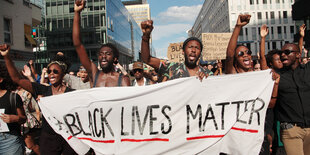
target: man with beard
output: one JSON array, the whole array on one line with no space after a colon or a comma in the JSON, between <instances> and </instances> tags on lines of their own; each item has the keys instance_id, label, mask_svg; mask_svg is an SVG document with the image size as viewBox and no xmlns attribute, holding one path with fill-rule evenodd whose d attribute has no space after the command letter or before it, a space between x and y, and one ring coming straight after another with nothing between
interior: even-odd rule
<instances>
[{"instance_id":1,"label":"man with beard","mask_svg":"<svg viewBox=\"0 0 310 155\"><path fill-rule=\"evenodd\" d=\"M141 47L141 53L143 62L151 66L156 70L158 70L158 74L161 76L165 76L168 80L184 77L197 76L201 79L207 76L203 68L198 65L197 61L199 60L202 50L203 46L201 42L198 38L192 37L185 40L183 44L183 52L185 59L185 63L176 63L170 62L156 58L150 56L150 52L149 41L151 33L153 29L153 22L152 20L148 20L141 23L141 28L143 33Z\"/></svg>"},{"instance_id":2,"label":"man with beard","mask_svg":"<svg viewBox=\"0 0 310 155\"><path fill-rule=\"evenodd\" d=\"M85 48L81 42L80 37L80 12L84 9L85 5L85 0L79 0L75 2L74 10L73 33L73 43L82 64L85 68L88 73L90 81L91 87L103 87L126 86L130 86L130 81L128 76L124 76L121 74L115 71L114 67L114 63L117 62L119 56L119 52L117 48L113 44L109 43L102 45L98 53L98 59L100 67L102 71L98 70L97 66L89 59L87 54Z\"/></svg>"},{"instance_id":3,"label":"man with beard","mask_svg":"<svg viewBox=\"0 0 310 155\"><path fill-rule=\"evenodd\" d=\"M144 76L144 72L143 63L141 62L135 62L133 65L133 73L135 78L132 83L132 86L144 86L152 84L150 79L149 78L145 78Z\"/></svg>"},{"instance_id":4,"label":"man with beard","mask_svg":"<svg viewBox=\"0 0 310 155\"><path fill-rule=\"evenodd\" d=\"M304 154L310 154L310 91L310 64L308 63L304 65L299 62L300 55L300 50L298 45L290 43L283 45L281 52L281 60L283 64L283 68L280 72L280 78L278 94L276 106L276 112L281 128L281 138L284 144L287 155Z\"/></svg>"}]
</instances>

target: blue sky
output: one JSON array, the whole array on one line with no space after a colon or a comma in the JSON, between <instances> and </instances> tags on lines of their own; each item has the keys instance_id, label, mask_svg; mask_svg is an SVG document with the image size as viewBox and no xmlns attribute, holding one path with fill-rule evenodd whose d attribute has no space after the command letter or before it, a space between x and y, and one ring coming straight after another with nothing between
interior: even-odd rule
<instances>
[{"instance_id":1,"label":"blue sky","mask_svg":"<svg viewBox=\"0 0 310 155\"><path fill-rule=\"evenodd\" d=\"M166 54L169 43L181 42L185 40L188 36L186 31L191 29L198 14L205 0L148 0L151 10L151 18L154 23L154 28L152 34L153 42L153 46L156 51L156 56L161 58L166 57Z\"/></svg>"}]
</instances>

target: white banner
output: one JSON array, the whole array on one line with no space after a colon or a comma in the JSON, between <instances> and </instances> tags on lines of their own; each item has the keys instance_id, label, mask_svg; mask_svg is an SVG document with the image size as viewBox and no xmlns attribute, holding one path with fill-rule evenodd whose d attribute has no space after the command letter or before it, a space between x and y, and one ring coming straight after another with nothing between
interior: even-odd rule
<instances>
[{"instance_id":1,"label":"white banner","mask_svg":"<svg viewBox=\"0 0 310 155\"><path fill-rule=\"evenodd\" d=\"M258 154L263 140L265 115L270 99L273 86L270 70L262 71L241 74L209 77L201 82L195 77L178 79L154 85L142 87L95 88L87 90L82 90L54 96L42 98L40 106L44 115L53 129L64 137L79 154L84 154L91 146L97 154L215 154L223 153L230 154Z\"/></svg>"}]
</instances>

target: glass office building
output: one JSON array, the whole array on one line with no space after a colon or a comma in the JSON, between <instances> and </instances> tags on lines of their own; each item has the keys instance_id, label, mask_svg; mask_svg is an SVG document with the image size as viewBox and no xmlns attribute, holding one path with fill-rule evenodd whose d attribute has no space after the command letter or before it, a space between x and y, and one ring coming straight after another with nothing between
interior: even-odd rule
<instances>
[{"instance_id":1,"label":"glass office building","mask_svg":"<svg viewBox=\"0 0 310 155\"><path fill-rule=\"evenodd\" d=\"M81 38L90 58L95 62L97 61L97 53L102 44L107 43L112 43L116 45L120 52L119 60L120 64L127 65L133 61L139 59L139 54L140 50L142 31L130 15L120 0L88 0L85 8L81 14ZM72 63L72 70L76 70L80 64L79 59L75 51L72 40L72 30L74 11L74 0L46 0L46 26L47 48L49 53L49 57L53 57L58 51L62 51L69 58Z\"/></svg>"}]
</instances>

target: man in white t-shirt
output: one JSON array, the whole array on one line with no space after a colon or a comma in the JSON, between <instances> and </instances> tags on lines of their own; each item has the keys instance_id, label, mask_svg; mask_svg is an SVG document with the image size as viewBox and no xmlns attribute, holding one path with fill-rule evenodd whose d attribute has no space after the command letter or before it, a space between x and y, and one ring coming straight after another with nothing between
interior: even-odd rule
<instances>
[{"instance_id":1,"label":"man in white t-shirt","mask_svg":"<svg viewBox=\"0 0 310 155\"><path fill-rule=\"evenodd\" d=\"M132 83L132 86L142 86L149 85L152 83L150 83L151 81L147 78L144 77L144 70L143 63L141 62L135 62L133 65L133 73L135 78Z\"/></svg>"}]
</instances>

